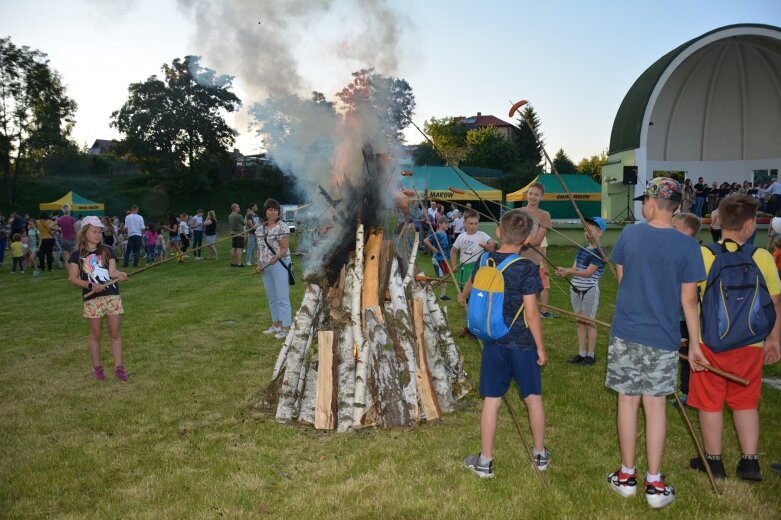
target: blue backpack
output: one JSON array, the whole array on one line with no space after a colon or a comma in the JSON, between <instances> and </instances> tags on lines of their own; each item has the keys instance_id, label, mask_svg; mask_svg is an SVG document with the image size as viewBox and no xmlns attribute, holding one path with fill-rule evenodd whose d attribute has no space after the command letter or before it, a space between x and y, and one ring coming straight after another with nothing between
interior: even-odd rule
<instances>
[{"instance_id":1,"label":"blue backpack","mask_svg":"<svg viewBox=\"0 0 781 520\"><path fill-rule=\"evenodd\" d=\"M484 341L494 341L506 335L523 311L523 303L519 308L512 322L509 326L505 323L503 312L505 287L503 273L510 265L522 259L518 254L511 254L498 265L488 253L484 253L481 257L478 270L475 276L472 288L469 295L469 301L467 309L467 327L472 334Z\"/></svg>"},{"instance_id":2,"label":"blue backpack","mask_svg":"<svg viewBox=\"0 0 781 520\"><path fill-rule=\"evenodd\" d=\"M758 247L747 243L741 246L730 240L725 240L723 244L716 243L705 246L715 257L709 272L701 303L700 316L702 341L714 352L722 352L763 341L772 330L776 319L775 309L762 274L752 256ZM728 251L726 242L733 242L737 247L736 251Z\"/></svg>"}]
</instances>

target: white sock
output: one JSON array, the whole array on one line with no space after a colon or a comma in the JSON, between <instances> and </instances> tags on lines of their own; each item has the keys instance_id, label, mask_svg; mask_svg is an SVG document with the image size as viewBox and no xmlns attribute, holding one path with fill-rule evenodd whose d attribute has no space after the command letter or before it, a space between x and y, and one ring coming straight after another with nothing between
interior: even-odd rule
<instances>
[{"instance_id":1,"label":"white sock","mask_svg":"<svg viewBox=\"0 0 781 520\"><path fill-rule=\"evenodd\" d=\"M533 448L533 456L543 455L545 454L545 450L544 447L542 451L535 450L537 449L535 448Z\"/></svg>"},{"instance_id":2,"label":"white sock","mask_svg":"<svg viewBox=\"0 0 781 520\"><path fill-rule=\"evenodd\" d=\"M583 357L592 357L592 359L595 355L594 351L589 353L585 353L587 354Z\"/></svg>"},{"instance_id":3,"label":"white sock","mask_svg":"<svg viewBox=\"0 0 781 520\"><path fill-rule=\"evenodd\" d=\"M661 480L661 475L660 473L654 474L647 473L646 480L647 482L651 483L656 482L660 482Z\"/></svg>"},{"instance_id":4,"label":"white sock","mask_svg":"<svg viewBox=\"0 0 781 520\"><path fill-rule=\"evenodd\" d=\"M621 472L628 475L633 475L635 472L635 468L628 468L622 464L621 467Z\"/></svg>"},{"instance_id":5,"label":"white sock","mask_svg":"<svg viewBox=\"0 0 781 520\"><path fill-rule=\"evenodd\" d=\"M479 457L479 464L482 465L488 465L492 460L492 458L486 458L481 455L483 454L480 454Z\"/></svg>"},{"instance_id":6,"label":"white sock","mask_svg":"<svg viewBox=\"0 0 781 520\"><path fill-rule=\"evenodd\" d=\"M587 353L586 351L579 351L579 355L582 357L586 357Z\"/></svg>"}]
</instances>

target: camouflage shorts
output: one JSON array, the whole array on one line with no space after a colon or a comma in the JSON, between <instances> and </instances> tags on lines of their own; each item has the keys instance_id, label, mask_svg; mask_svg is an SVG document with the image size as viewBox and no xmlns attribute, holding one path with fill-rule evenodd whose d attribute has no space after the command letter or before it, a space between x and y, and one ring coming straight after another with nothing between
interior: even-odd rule
<instances>
[{"instance_id":1,"label":"camouflage shorts","mask_svg":"<svg viewBox=\"0 0 781 520\"><path fill-rule=\"evenodd\" d=\"M630 342L611 336L607 360L607 373L605 382L606 386L622 394L632 396L644 395L659 396L669 395L675 391L677 378L678 358L678 352L649 347L638 343Z\"/></svg>"}]
</instances>

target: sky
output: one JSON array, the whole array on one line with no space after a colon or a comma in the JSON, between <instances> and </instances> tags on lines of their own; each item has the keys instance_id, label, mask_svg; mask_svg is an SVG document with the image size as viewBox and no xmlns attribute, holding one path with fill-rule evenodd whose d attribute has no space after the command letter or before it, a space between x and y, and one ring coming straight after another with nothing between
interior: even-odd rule
<instances>
[{"instance_id":1,"label":"sky","mask_svg":"<svg viewBox=\"0 0 781 520\"><path fill-rule=\"evenodd\" d=\"M244 103L240 114L226 118L240 134L236 146L245 154L262 152L262 142L248 127L247 109L270 94L322 92L329 98L351 81L350 72L368 67L409 81L418 104L413 119L421 127L430 117L493 115L505 120L512 102L527 98L539 116L547 151L552 155L561 147L575 162L607 149L616 111L630 86L649 65L678 45L718 27L739 23L759 23L781 26L781 0L574 1L374 0L211 0L0 0L0 36L46 53L79 106L73 137L81 146L99 139L122 138L109 124L111 112L120 108L127 98L128 86L159 73L162 65L187 55L201 55L203 64L221 74L235 75L234 90ZM404 131L408 145L424 140L415 129Z\"/></svg>"}]
</instances>

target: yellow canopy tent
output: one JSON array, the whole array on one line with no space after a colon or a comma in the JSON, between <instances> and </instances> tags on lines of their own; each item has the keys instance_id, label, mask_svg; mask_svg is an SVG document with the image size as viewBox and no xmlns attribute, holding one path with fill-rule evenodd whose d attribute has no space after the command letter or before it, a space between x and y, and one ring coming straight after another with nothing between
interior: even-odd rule
<instances>
[{"instance_id":1,"label":"yellow canopy tent","mask_svg":"<svg viewBox=\"0 0 781 520\"><path fill-rule=\"evenodd\" d=\"M67 204L71 207L71 214L92 215L100 216L104 215L104 204L92 201L72 191L62 197L52 202L38 204L41 211L61 211L63 206Z\"/></svg>"},{"instance_id":2,"label":"yellow canopy tent","mask_svg":"<svg viewBox=\"0 0 781 520\"><path fill-rule=\"evenodd\" d=\"M527 200L526 194L532 184L539 182L544 186L544 194L539 207L550 212L552 218L578 218L565 191L556 176L551 174L539 175L527 185L521 189L507 195L507 202L518 202ZM589 215L599 215L601 208L601 185L592 180L588 175L580 174L561 174L562 179L571 193L582 213Z\"/></svg>"}]
</instances>

